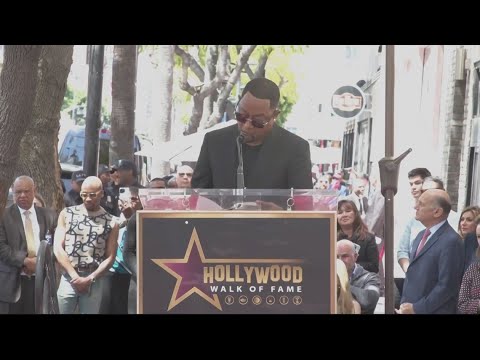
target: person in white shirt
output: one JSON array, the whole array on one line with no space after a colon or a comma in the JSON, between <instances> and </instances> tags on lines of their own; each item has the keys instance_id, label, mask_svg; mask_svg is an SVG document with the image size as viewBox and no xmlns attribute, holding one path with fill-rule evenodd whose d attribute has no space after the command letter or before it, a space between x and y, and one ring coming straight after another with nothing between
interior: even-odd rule
<instances>
[{"instance_id":1,"label":"person in white shirt","mask_svg":"<svg viewBox=\"0 0 480 360\"><path fill-rule=\"evenodd\" d=\"M20 176L14 181L13 188L14 204L6 208L0 223L0 313L23 314L35 314L35 273L37 258L37 253L40 245L40 241L45 239L47 233L53 234L57 221L55 212L51 209L34 205L36 189L33 179L27 176Z\"/></svg>"},{"instance_id":2,"label":"person in white shirt","mask_svg":"<svg viewBox=\"0 0 480 360\"><path fill-rule=\"evenodd\" d=\"M406 272L408 267L410 246L411 242L423 228L420 222L416 221L412 210L412 215L406 223L405 229L400 239L397 251L397 259L400 266L404 273ZM415 168L408 173L408 177L412 196L416 202L421 195L422 188L425 178L432 176L430 172L427 168Z\"/></svg>"}]
</instances>

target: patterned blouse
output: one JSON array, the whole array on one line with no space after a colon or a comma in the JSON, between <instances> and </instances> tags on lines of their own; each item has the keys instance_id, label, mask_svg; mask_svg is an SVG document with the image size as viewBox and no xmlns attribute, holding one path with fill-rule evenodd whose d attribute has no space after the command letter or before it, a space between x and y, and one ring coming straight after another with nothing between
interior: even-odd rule
<instances>
[{"instance_id":1,"label":"patterned blouse","mask_svg":"<svg viewBox=\"0 0 480 360\"><path fill-rule=\"evenodd\" d=\"M479 313L480 305L480 261L474 261L468 268L464 275L461 285L459 296L458 307L459 313L466 314L475 314Z\"/></svg>"},{"instance_id":2,"label":"patterned blouse","mask_svg":"<svg viewBox=\"0 0 480 360\"><path fill-rule=\"evenodd\" d=\"M65 208L65 221L66 227L65 250L71 262L74 267L92 265L99 265L105 258L106 243L113 225L113 216L105 211L103 208L94 212L89 212L83 205L74 206Z\"/></svg>"}]
</instances>

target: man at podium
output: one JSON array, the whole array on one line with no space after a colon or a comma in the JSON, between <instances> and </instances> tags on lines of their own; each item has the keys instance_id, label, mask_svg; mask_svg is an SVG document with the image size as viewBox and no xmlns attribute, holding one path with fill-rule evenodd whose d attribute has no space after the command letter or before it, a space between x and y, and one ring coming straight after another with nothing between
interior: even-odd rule
<instances>
[{"instance_id":1,"label":"man at podium","mask_svg":"<svg viewBox=\"0 0 480 360\"><path fill-rule=\"evenodd\" d=\"M238 124L207 133L205 136L191 183L193 188L206 188L229 189L241 188L260 189L312 189L310 152L308 142L296 135L278 126L275 122L279 113L278 106L280 95L279 87L273 82L265 78L257 78L252 80L245 86L240 100L235 111L235 116Z\"/></svg>"}]
</instances>

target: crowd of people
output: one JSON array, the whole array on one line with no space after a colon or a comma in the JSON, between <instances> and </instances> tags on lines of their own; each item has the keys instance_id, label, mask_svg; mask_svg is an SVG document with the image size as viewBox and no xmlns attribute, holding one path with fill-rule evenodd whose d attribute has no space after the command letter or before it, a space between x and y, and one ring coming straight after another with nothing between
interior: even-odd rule
<instances>
[{"instance_id":1,"label":"crowd of people","mask_svg":"<svg viewBox=\"0 0 480 360\"><path fill-rule=\"evenodd\" d=\"M82 171L73 172L71 178L71 189L63 194L65 207L58 216L52 209L47 208L42 196L37 192L34 180L27 176L20 176L12 183L13 204L6 209L0 225L0 306L0 314L31 314L35 312L34 295L36 262L40 241L50 234L53 238L55 256L61 275L58 280L57 297L61 314L127 314L129 293L132 278L136 283L136 229L135 212L142 208L138 195L138 189L143 187L137 180L137 168L131 160L121 160L113 166L99 165L98 176L88 176ZM152 188L190 188L193 170L189 165L178 166L176 174L150 180L148 186ZM124 198L120 194L124 188L130 189L130 198Z\"/></svg>"},{"instance_id":2,"label":"crowd of people","mask_svg":"<svg viewBox=\"0 0 480 360\"><path fill-rule=\"evenodd\" d=\"M46 208L42 197L37 193L34 180L27 176L19 176L13 183L14 204L6 209L0 223L0 313L34 313L34 286L36 261L40 240L54 234L54 251L61 275L57 292L61 314L127 314L130 283L136 283L136 211L143 209L138 194L137 168L132 161L122 160L113 166L100 165L97 176L88 176L82 171L73 172L71 180L71 189L64 194L65 207L57 217L53 210ZM337 214L337 314L373 314L383 290L383 275L384 202L378 176L358 174L352 169L319 174L311 165L308 142L276 125L280 93L277 85L268 79L258 77L245 86L235 112L238 124L208 133L205 137L195 169L187 165L178 166L175 175L153 178L147 186L151 188L237 188L240 180L243 187L258 189L316 189L333 190L338 195ZM408 173L413 205L403 213L408 217L403 221L396 221L395 229L399 236L397 259L404 276L396 278L396 313L401 314L478 313L480 308L480 207L468 206L459 213L453 211L451 201L440 178L431 176L427 168L415 168Z\"/></svg>"}]
</instances>

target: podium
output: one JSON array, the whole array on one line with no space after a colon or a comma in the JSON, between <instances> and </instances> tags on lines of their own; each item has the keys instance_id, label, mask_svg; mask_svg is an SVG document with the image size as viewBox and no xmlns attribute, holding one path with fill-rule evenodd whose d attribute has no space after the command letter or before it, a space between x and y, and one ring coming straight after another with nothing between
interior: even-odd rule
<instances>
[{"instance_id":1,"label":"podium","mask_svg":"<svg viewBox=\"0 0 480 360\"><path fill-rule=\"evenodd\" d=\"M218 190L178 189L140 189L138 193L145 210L137 212L137 270L138 280L137 313L142 314L327 314L336 312L336 278L335 261L337 193L333 191L317 190L245 190L225 189Z\"/></svg>"}]
</instances>

